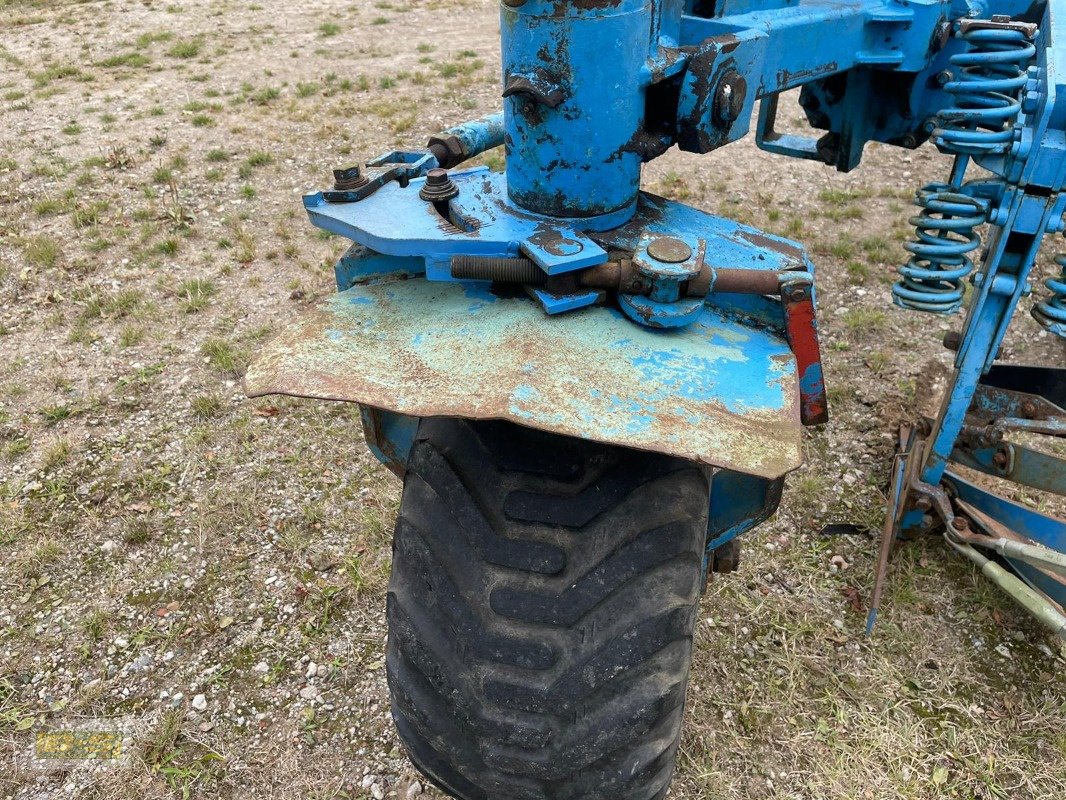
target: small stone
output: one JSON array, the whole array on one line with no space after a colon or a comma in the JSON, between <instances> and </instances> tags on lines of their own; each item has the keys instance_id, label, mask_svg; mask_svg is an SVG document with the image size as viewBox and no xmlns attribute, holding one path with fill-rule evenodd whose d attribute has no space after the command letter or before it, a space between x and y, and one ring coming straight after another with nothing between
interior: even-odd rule
<instances>
[{"instance_id":1,"label":"small stone","mask_svg":"<svg viewBox=\"0 0 1066 800\"><path fill-rule=\"evenodd\" d=\"M308 555L307 560L308 564L315 570L319 572L325 572L331 570L336 564L336 562L329 552L323 551L314 551Z\"/></svg>"},{"instance_id":2,"label":"small stone","mask_svg":"<svg viewBox=\"0 0 1066 800\"><path fill-rule=\"evenodd\" d=\"M423 788L420 782L416 780L408 786L403 795L404 800L415 800L422 792Z\"/></svg>"},{"instance_id":3,"label":"small stone","mask_svg":"<svg viewBox=\"0 0 1066 800\"><path fill-rule=\"evenodd\" d=\"M314 678L318 672L318 666L313 660L308 664L305 675L309 679Z\"/></svg>"},{"instance_id":4,"label":"small stone","mask_svg":"<svg viewBox=\"0 0 1066 800\"><path fill-rule=\"evenodd\" d=\"M371 796L376 800L384 800L385 795L385 791L381 784L375 783L371 785L370 790Z\"/></svg>"},{"instance_id":5,"label":"small stone","mask_svg":"<svg viewBox=\"0 0 1066 800\"><path fill-rule=\"evenodd\" d=\"M136 658L132 663L130 668L134 671L142 671L148 669L151 665L153 660L151 654L145 653Z\"/></svg>"},{"instance_id":6,"label":"small stone","mask_svg":"<svg viewBox=\"0 0 1066 800\"><path fill-rule=\"evenodd\" d=\"M315 700L319 695L319 690L313 686L309 685L302 688L299 693L300 697L305 700Z\"/></svg>"},{"instance_id":7,"label":"small stone","mask_svg":"<svg viewBox=\"0 0 1066 800\"><path fill-rule=\"evenodd\" d=\"M264 661L260 661L253 667L253 671L259 674L266 674L269 670L269 665Z\"/></svg>"},{"instance_id":8,"label":"small stone","mask_svg":"<svg viewBox=\"0 0 1066 800\"><path fill-rule=\"evenodd\" d=\"M191 702L193 708L198 711L202 711L206 710L208 705L206 697L204 694L196 694Z\"/></svg>"}]
</instances>

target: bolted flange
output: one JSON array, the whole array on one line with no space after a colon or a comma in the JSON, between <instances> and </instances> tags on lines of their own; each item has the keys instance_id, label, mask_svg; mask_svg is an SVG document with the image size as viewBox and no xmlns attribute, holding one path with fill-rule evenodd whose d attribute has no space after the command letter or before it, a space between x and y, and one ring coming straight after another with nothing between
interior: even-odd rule
<instances>
[{"instance_id":1,"label":"bolted flange","mask_svg":"<svg viewBox=\"0 0 1066 800\"><path fill-rule=\"evenodd\" d=\"M450 177L445 169L436 168L428 171L425 183L419 193L420 198L428 202L443 202L456 197L459 193L459 188Z\"/></svg>"}]
</instances>

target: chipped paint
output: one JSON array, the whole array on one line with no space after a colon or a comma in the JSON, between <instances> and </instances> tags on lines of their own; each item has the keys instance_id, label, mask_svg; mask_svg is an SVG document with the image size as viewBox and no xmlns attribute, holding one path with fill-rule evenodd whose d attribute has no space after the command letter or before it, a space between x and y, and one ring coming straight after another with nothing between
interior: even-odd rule
<instances>
[{"instance_id":1,"label":"chipped paint","mask_svg":"<svg viewBox=\"0 0 1066 800\"><path fill-rule=\"evenodd\" d=\"M707 308L697 323L684 330L656 331L639 328L614 309L592 308L555 318L548 326L538 306L524 299L501 299L480 288L414 279L357 286L334 296L267 346L245 376L249 395L280 394L354 402L407 415L506 419L544 430L678 456L767 478L777 478L802 464L798 379L795 361L783 336L745 326Z\"/></svg>"}]
</instances>

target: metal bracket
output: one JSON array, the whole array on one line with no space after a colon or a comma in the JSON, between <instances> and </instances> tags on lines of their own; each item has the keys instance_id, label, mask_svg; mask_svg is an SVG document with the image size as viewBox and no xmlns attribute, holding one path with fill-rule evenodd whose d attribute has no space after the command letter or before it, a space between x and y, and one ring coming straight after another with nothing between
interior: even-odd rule
<instances>
[{"instance_id":1,"label":"metal bracket","mask_svg":"<svg viewBox=\"0 0 1066 800\"><path fill-rule=\"evenodd\" d=\"M778 106L779 94L772 94L761 99L756 135L756 143L759 148L770 153L808 160L812 160L831 165L837 164L837 150L834 134L828 133L817 139L810 137L779 133L775 129Z\"/></svg>"},{"instance_id":2,"label":"metal bracket","mask_svg":"<svg viewBox=\"0 0 1066 800\"><path fill-rule=\"evenodd\" d=\"M404 189L412 179L424 176L430 170L438 166L437 158L431 152L421 151L393 151L369 162L363 183L350 189L337 189L322 192L323 199L330 203L346 203L357 202L368 197L390 182L395 181Z\"/></svg>"}]
</instances>

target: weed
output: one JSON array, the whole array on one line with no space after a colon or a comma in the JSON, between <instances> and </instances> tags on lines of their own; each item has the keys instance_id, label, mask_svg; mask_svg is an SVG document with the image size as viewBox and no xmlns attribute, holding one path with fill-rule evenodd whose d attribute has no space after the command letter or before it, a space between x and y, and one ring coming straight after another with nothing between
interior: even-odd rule
<instances>
[{"instance_id":1,"label":"weed","mask_svg":"<svg viewBox=\"0 0 1066 800\"><path fill-rule=\"evenodd\" d=\"M41 469L47 472L58 468L64 465L69 459L72 452L72 448L67 440L61 438L56 440L43 454L41 462Z\"/></svg>"},{"instance_id":2,"label":"weed","mask_svg":"<svg viewBox=\"0 0 1066 800\"><path fill-rule=\"evenodd\" d=\"M112 56L96 63L104 68L113 68L124 67L137 69L147 67L151 62L149 58L141 53L137 52L129 52Z\"/></svg>"},{"instance_id":3,"label":"weed","mask_svg":"<svg viewBox=\"0 0 1066 800\"><path fill-rule=\"evenodd\" d=\"M268 87L255 92L249 96L249 100L254 104L263 106L267 105L272 101L280 97L280 89L272 87Z\"/></svg>"},{"instance_id":4,"label":"weed","mask_svg":"<svg viewBox=\"0 0 1066 800\"><path fill-rule=\"evenodd\" d=\"M40 408L39 412L45 423L51 427L71 417L76 412L72 407L64 404L54 404Z\"/></svg>"},{"instance_id":5,"label":"weed","mask_svg":"<svg viewBox=\"0 0 1066 800\"><path fill-rule=\"evenodd\" d=\"M179 286L176 293L181 303L181 310L186 313L195 313L203 310L207 306L209 299L217 293L217 287L211 280L199 278L193 278L183 281Z\"/></svg>"},{"instance_id":6,"label":"weed","mask_svg":"<svg viewBox=\"0 0 1066 800\"><path fill-rule=\"evenodd\" d=\"M124 526L122 536L124 542L131 545L142 545L148 542L152 537L152 528L148 518L141 516L137 516L129 519Z\"/></svg>"},{"instance_id":7,"label":"weed","mask_svg":"<svg viewBox=\"0 0 1066 800\"><path fill-rule=\"evenodd\" d=\"M201 351L211 366L219 372L231 377L241 377L247 364L247 354L224 339L214 338L204 343Z\"/></svg>"},{"instance_id":8,"label":"weed","mask_svg":"<svg viewBox=\"0 0 1066 800\"><path fill-rule=\"evenodd\" d=\"M53 237L46 234L40 234L26 241L23 245L23 255L27 262L39 268L50 268L55 266L61 255L59 242Z\"/></svg>"},{"instance_id":9,"label":"weed","mask_svg":"<svg viewBox=\"0 0 1066 800\"><path fill-rule=\"evenodd\" d=\"M223 408L223 403L220 397L214 394L208 394L195 396L191 402L191 407L195 415L202 419L212 418L219 415Z\"/></svg>"},{"instance_id":10,"label":"weed","mask_svg":"<svg viewBox=\"0 0 1066 800\"><path fill-rule=\"evenodd\" d=\"M144 328L137 326L126 326L121 330L118 341L119 346L124 349L135 346L143 341L145 336Z\"/></svg>"},{"instance_id":11,"label":"weed","mask_svg":"<svg viewBox=\"0 0 1066 800\"><path fill-rule=\"evenodd\" d=\"M191 39L178 42L171 46L166 54L172 57L182 59L191 59L197 57L202 52L203 42L199 39Z\"/></svg>"},{"instance_id":12,"label":"weed","mask_svg":"<svg viewBox=\"0 0 1066 800\"><path fill-rule=\"evenodd\" d=\"M885 312L879 309L855 308L849 310L843 317L844 323L848 329L855 331L859 330L873 332L880 330L884 327L887 320Z\"/></svg>"},{"instance_id":13,"label":"weed","mask_svg":"<svg viewBox=\"0 0 1066 800\"><path fill-rule=\"evenodd\" d=\"M255 168L272 164L275 160L273 155L267 152L261 151L255 151L246 160L248 166Z\"/></svg>"},{"instance_id":14,"label":"weed","mask_svg":"<svg viewBox=\"0 0 1066 800\"><path fill-rule=\"evenodd\" d=\"M75 228L84 228L96 225L100 222L104 214L109 208L107 201L101 200L77 206L75 208L71 216L71 221Z\"/></svg>"}]
</instances>

